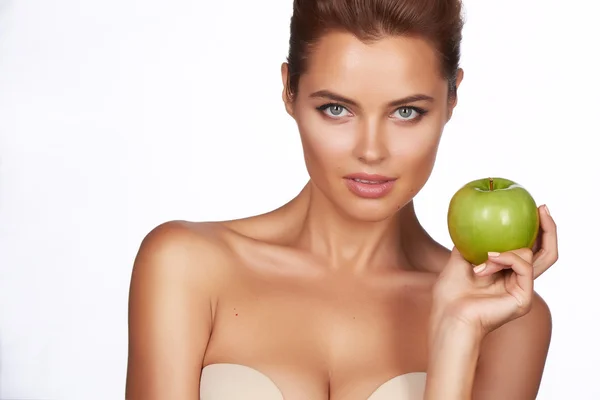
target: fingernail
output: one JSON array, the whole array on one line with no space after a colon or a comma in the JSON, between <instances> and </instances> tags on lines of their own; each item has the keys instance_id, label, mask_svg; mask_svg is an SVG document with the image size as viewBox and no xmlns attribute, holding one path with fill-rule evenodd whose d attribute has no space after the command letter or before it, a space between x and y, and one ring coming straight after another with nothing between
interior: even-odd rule
<instances>
[{"instance_id":1,"label":"fingernail","mask_svg":"<svg viewBox=\"0 0 600 400\"><path fill-rule=\"evenodd\" d=\"M547 214L548 215L550 216L551 215L547 206L548 205L544 205L544 210Z\"/></svg>"},{"instance_id":2,"label":"fingernail","mask_svg":"<svg viewBox=\"0 0 600 400\"><path fill-rule=\"evenodd\" d=\"M486 263L483 263L473 269L473 272L476 274L480 273L485 270L486 266L487 266Z\"/></svg>"},{"instance_id":3,"label":"fingernail","mask_svg":"<svg viewBox=\"0 0 600 400\"><path fill-rule=\"evenodd\" d=\"M497 252L488 252L488 256L491 257L497 257L501 254Z\"/></svg>"}]
</instances>

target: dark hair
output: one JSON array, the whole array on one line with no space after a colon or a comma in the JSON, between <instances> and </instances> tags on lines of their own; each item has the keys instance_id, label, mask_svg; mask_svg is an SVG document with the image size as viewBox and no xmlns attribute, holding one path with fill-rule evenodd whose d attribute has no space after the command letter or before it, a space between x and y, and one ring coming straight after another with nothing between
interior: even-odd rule
<instances>
[{"instance_id":1,"label":"dark hair","mask_svg":"<svg viewBox=\"0 0 600 400\"><path fill-rule=\"evenodd\" d=\"M421 37L432 43L440 55L441 71L449 86L449 97L456 95L456 80L459 66L463 21L461 0L294 0L290 29L288 64L288 95L292 100L297 92L300 77L305 71L310 50L324 34L333 31L343 31L351 33L364 42L374 41L389 35L405 35Z\"/></svg>"}]
</instances>

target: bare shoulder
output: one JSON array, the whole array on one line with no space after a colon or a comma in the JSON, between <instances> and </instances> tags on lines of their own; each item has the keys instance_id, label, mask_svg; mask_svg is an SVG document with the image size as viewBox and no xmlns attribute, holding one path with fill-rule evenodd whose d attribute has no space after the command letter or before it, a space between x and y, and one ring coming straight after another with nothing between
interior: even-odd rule
<instances>
[{"instance_id":1,"label":"bare shoulder","mask_svg":"<svg viewBox=\"0 0 600 400\"><path fill-rule=\"evenodd\" d=\"M197 223L185 221L169 221L157 226L148 233L142 241L134 263L134 273L156 273L168 275L174 277L178 275L188 278L200 277L209 275L215 278L226 265L231 255L229 247L223 237L218 225L213 223ZM210 284L211 280L201 279L204 285Z\"/></svg>"},{"instance_id":2,"label":"bare shoulder","mask_svg":"<svg viewBox=\"0 0 600 400\"><path fill-rule=\"evenodd\" d=\"M482 345L481 353L474 391L474 399L535 399L540 385L551 340L552 330L552 318L549 306L539 294L535 293L531 311L524 316L510 322L488 335ZM502 379L497 378L502 375Z\"/></svg>"},{"instance_id":3,"label":"bare shoulder","mask_svg":"<svg viewBox=\"0 0 600 400\"><path fill-rule=\"evenodd\" d=\"M526 344L528 348L536 348L544 352L548 346L551 338L552 326L552 318L550 309L547 303L538 293L534 293L532 308L529 313L505 325L488 335L484 344L486 350L491 350L497 347L503 347L503 351L507 350L502 346L508 342L513 343L513 347L520 342Z\"/></svg>"},{"instance_id":4,"label":"bare shoulder","mask_svg":"<svg viewBox=\"0 0 600 400\"><path fill-rule=\"evenodd\" d=\"M149 250L159 250L160 255L163 251L167 251L169 254L193 251L201 251L210 249L217 250L224 245L223 241L220 234L220 225L217 223L181 221L174 220L163 223L157 226L148 233L142 241L140 251Z\"/></svg>"},{"instance_id":5,"label":"bare shoulder","mask_svg":"<svg viewBox=\"0 0 600 400\"><path fill-rule=\"evenodd\" d=\"M220 238L218 228L210 224L202 224L179 221L172 221L160 225L150 231L142 241L134 263L129 294L129 350L126 393L126 398L132 400L142 399L149 400L169 398L186 399L197 398L199 378L203 359L212 329L216 300L221 287L227 276L224 272L230 264L228 245Z\"/></svg>"},{"instance_id":6,"label":"bare shoulder","mask_svg":"<svg viewBox=\"0 0 600 400\"><path fill-rule=\"evenodd\" d=\"M158 246L162 250L192 251L197 250L206 250L209 248L216 250L224 244L220 234L220 224L209 222L194 222L174 220L162 223L150 231L142 240L141 249Z\"/></svg>"}]
</instances>

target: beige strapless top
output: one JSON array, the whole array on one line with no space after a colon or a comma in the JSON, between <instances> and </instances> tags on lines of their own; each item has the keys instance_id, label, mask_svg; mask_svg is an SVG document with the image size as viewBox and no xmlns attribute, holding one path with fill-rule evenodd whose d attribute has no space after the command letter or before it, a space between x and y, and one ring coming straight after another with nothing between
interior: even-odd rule
<instances>
[{"instance_id":1,"label":"beige strapless top","mask_svg":"<svg viewBox=\"0 0 600 400\"><path fill-rule=\"evenodd\" d=\"M282 393L270 378L255 369L243 365L222 363L209 365L203 368L200 387L200 400L284 400ZM423 400L426 378L426 372L413 372L394 377L377 388L366 400Z\"/></svg>"}]
</instances>

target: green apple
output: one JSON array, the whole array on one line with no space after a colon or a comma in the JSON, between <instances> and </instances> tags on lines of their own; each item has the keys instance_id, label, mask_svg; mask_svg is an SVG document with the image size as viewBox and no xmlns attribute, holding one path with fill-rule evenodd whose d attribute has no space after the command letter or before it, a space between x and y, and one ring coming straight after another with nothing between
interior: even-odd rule
<instances>
[{"instance_id":1,"label":"green apple","mask_svg":"<svg viewBox=\"0 0 600 400\"><path fill-rule=\"evenodd\" d=\"M524 248L532 248L536 240L539 229L539 216L537 207L533 198L527 190L515 182L504 178L484 178L469 182L458 190L451 199L449 206L447 220L450 236L454 244L464 258L474 265L478 265L486 261L488 257L487 252L504 252Z\"/></svg>"}]
</instances>

